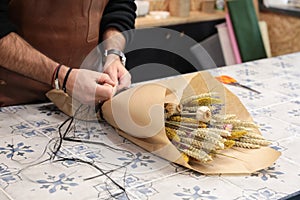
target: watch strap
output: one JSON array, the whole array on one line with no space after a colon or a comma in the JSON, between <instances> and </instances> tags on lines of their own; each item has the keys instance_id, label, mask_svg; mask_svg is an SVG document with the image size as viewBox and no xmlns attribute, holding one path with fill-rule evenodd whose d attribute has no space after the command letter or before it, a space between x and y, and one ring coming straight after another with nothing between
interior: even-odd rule
<instances>
[{"instance_id":1,"label":"watch strap","mask_svg":"<svg viewBox=\"0 0 300 200\"><path fill-rule=\"evenodd\" d=\"M108 49L110 50L105 50L104 55L106 57L111 54L114 54L119 56L123 65L125 66L126 62L126 58L125 54L121 51L116 49Z\"/></svg>"}]
</instances>

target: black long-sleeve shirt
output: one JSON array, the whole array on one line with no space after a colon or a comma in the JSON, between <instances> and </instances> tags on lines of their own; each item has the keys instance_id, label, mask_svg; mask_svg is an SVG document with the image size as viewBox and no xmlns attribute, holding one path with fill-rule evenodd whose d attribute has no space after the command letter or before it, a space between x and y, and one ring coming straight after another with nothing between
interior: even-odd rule
<instances>
[{"instance_id":1,"label":"black long-sleeve shirt","mask_svg":"<svg viewBox=\"0 0 300 200\"><path fill-rule=\"evenodd\" d=\"M117 29L121 32L129 30L134 29L134 25L136 16L135 9L136 11L136 6L134 2L134 0L109 0L109 1L104 11L101 22L101 28L99 28L103 31L110 27L113 27ZM0 39L5 36L11 32L15 32L17 31L17 27L12 23L10 21L8 17L8 6L9 0L0 0ZM128 35L124 36L128 37ZM129 40L129 38L125 39Z\"/></svg>"},{"instance_id":2,"label":"black long-sleeve shirt","mask_svg":"<svg viewBox=\"0 0 300 200\"><path fill-rule=\"evenodd\" d=\"M5 36L11 32L15 32L17 30L16 26L9 21L8 16L8 0L0 0L0 38L1 38Z\"/></svg>"}]
</instances>

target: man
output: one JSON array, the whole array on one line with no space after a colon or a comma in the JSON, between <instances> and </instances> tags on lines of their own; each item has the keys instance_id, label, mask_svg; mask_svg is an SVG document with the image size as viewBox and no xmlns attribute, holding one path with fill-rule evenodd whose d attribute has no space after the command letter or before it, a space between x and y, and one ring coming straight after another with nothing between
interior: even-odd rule
<instances>
[{"instance_id":1,"label":"man","mask_svg":"<svg viewBox=\"0 0 300 200\"><path fill-rule=\"evenodd\" d=\"M130 76L120 58L124 47L129 39L122 32L134 28L136 6L133 0L66 0L62 1L56 0L0 0L0 106L28 103L46 100L45 93L53 87L63 88L65 92L74 97L82 103L87 104L93 104L110 98L113 94L115 87L121 88L130 85ZM105 40L104 48L108 53L104 67L104 73L83 69L78 69L85 58L102 40Z\"/></svg>"}]
</instances>

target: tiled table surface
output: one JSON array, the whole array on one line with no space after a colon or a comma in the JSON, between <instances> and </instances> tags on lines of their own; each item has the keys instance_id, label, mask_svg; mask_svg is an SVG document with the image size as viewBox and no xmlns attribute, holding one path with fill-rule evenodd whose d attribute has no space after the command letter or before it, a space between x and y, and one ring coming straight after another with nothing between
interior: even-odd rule
<instances>
[{"instance_id":1,"label":"tiled table surface","mask_svg":"<svg viewBox=\"0 0 300 200\"><path fill-rule=\"evenodd\" d=\"M98 199L192 199L248 199L279 199L300 190L300 155L299 151L300 139L300 52L279 57L210 70L214 76L222 74L233 76L239 81L262 92L260 95L232 86L226 86L237 95L248 109L256 122L260 125L263 136L272 142L272 147L282 152L282 156L270 167L249 175L205 175L191 171L168 162L149 153L117 135L115 131L106 123L88 122L76 122L76 129L72 131L73 137L89 141L93 141L97 143L63 141L62 148L58 155L62 158L78 158L95 164L99 169L85 163L67 159L63 160L49 161L54 142L53 138L58 137L58 126L68 118L61 113L51 104L40 104L0 108L0 199L6 200L41 199L87 200ZM125 188L126 195L119 187ZM100 170L108 173L101 175Z\"/></svg>"}]
</instances>

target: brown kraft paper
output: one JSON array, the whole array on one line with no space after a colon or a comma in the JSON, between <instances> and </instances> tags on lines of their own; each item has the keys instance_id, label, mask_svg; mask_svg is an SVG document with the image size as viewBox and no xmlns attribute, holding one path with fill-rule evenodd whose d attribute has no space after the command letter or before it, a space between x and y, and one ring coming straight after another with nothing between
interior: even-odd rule
<instances>
[{"instance_id":1,"label":"brown kraft paper","mask_svg":"<svg viewBox=\"0 0 300 200\"><path fill-rule=\"evenodd\" d=\"M205 174L239 174L252 173L258 170L263 169L273 164L276 159L280 156L280 152L268 147L262 147L259 149L246 149L235 147L221 151L222 155L216 155L211 162L205 163L201 163L194 160L188 163L182 158L180 153L174 145L169 140L166 135L164 127L164 104L169 102L178 103L181 98L187 97L192 95L210 92L216 92L221 95L221 98L224 104L222 112L228 114L234 114L241 120L253 121L249 113L240 100L207 72L199 72L191 74L178 76L171 79L148 83L131 88L119 94L103 104L102 109L103 115L105 120L117 129L119 134L141 147L152 153L170 161ZM260 133L258 128L256 132Z\"/></svg>"}]
</instances>

